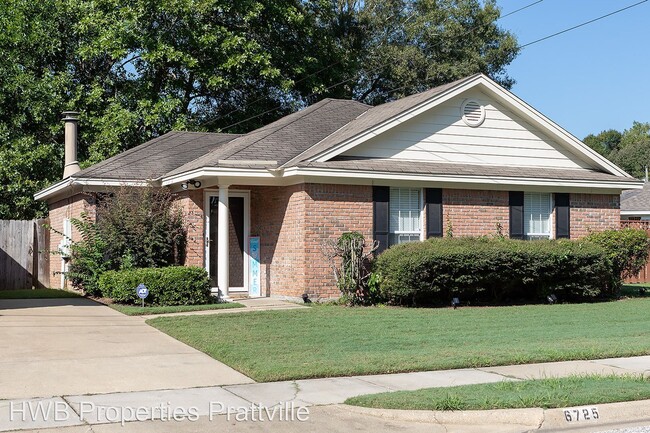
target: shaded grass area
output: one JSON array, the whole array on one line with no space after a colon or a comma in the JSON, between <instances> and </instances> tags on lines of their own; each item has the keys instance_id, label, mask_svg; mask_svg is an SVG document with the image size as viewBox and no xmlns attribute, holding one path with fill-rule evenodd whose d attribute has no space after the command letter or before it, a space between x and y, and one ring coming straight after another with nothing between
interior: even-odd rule
<instances>
[{"instance_id":1,"label":"shaded grass area","mask_svg":"<svg viewBox=\"0 0 650 433\"><path fill-rule=\"evenodd\" d=\"M623 297L637 298L650 297L650 284L646 283L638 283L636 284L623 284L621 288L620 295Z\"/></svg>"},{"instance_id":2,"label":"shaded grass area","mask_svg":"<svg viewBox=\"0 0 650 433\"><path fill-rule=\"evenodd\" d=\"M227 364L259 382L308 378L431 370L640 355L650 354L650 299L627 299L622 301L602 303L444 309L369 308L353 308L338 306L317 306L308 309L205 316L164 317L148 320L149 324Z\"/></svg>"},{"instance_id":3,"label":"shaded grass area","mask_svg":"<svg viewBox=\"0 0 650 433\"><path fill-rule=\"evenodd\" d=\"M115 304L111 304L110 307L124 314L132 316L139 315L161 314L183 312L224 309L239 308L246 307L242 304L231 302L223 302L223 303L196 305L168 306L148 306L142 307L138 306Z\"/></svg>"},{"instance_id":4,"label":"shaded grass area","mask_svg":"<svg viewBox=\"0 0 650 433\"><path fill-rule=\"evenodd\" d=\"M471 385L448 388L430 388L413 391L400 391L360 396L347 399L346 404L373 408L423 410L477 410L539 407L544 408L557 408L650 399L650 379L639 376L573 376L573 377Z\"/></svg>"},{"instance_id":5,"label":"shaded grass area","mask_svg":"<svg viewBox=\"0 0 650 433\"><path fill-rule=\"evenodd\" d=\"M0 299L34 299L57 298L76 298L81 297L79 294L61 289L29 289L27 290L0 290Z\"/></svg>"}]
</instances>

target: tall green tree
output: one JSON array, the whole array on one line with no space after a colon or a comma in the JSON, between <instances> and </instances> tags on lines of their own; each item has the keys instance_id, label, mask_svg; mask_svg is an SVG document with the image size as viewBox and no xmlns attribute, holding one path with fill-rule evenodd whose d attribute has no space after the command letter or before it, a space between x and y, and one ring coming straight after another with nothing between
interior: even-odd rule
<instances>
[{"instance_id":1,"label":"tall green tree","mask_svg":"<svg viewBox=\"0 0 650 433\"><path fill-rule=\"evenodd\" d=\"M633 176L642 179L645 175L645 168L650 166L650 123L643 123L635 121L632 127L624 131L618 149L614 150L609 156L612 161Z\"/></svg>"},{"instance_id":2,"label":"tall green tree","mask_svg":"<svg viewBox=\"0 0 650 433\"><path fill-rule=\"evenodd\" d=\"M146 0L5 0L0 3L0 137L0 218L30 218L44 213L45 207L31 199L34 192L61 178L63 156L61 112L69 109L81 111L79 156L83 168L173 129L243 132L269 122L325 97L353 98L371 104L384 102L477 72L485 72L508 87L514 82L504 71L518 51L515 37L494 24L500 13L493 0L311 0L167 0L154 2Z\"/></svg>"},{"instance_id":3,"label":"tall green tree","mask_svg":"<svg viewBox=\"0 0 650 433\"><path fill-rule=\"evenodd\" d=\"M590 134L583 139L583 142L602 155L606 157L611 153L619 148L622 139L622 135L619 131L612 129L601 131L598 135Z\"/></svg>"}]
</instances>

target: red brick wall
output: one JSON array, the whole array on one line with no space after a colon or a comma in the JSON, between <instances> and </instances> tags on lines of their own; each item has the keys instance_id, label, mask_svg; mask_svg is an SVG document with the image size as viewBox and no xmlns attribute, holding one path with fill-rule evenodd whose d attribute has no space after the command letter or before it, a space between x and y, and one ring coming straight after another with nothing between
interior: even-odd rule
<instances>
[{"instance_id":1,"label":"red brick wall","mask_svg":"<svg viewBox=\"0 0 650 433\"><path fill-rule=\"evenodd\" d=\"M576 239L587 235L593 231L600 231L610 229L617 229L620 225L620 196L612 194L594 194L570 193L570 235L571 239Z\"/></svg>"},{"instance_id":2,"label":"red brick wall","mask_svg":"<svg viewBox=\"0 0 650 433\"><path fill-rule=\"evenodd\" d=\"M453 231L453 237L495 235L497 231L497 223L501 224L503 234L507 236L509 232L509 191L491 191L456 189L443 189L442 197L443 203L443 235L446 236L450 224Z\"/></svg>"},{"instance_id":3,"label":"red brick wall","mask_svg":"<svg viewBox=\"0 0 650 433\"><path fill-rule=\"evenodd\" d=\"M204 204L203 199L204 195L203 190L189 190L177 193L177 203L181 208L183 212L185 226L187 231L187 244L185 265L204 267L204 219L203 210Z\"/></svg>"},{"instance_id":4,"label":"red brick wall","mask_svg":"<svg viewBox=\"0 0 650 433\"><path fill-rule=\"evenodd\" d=\"M260 236L260 272L261 292L263 296L275 295L280 296L299 296L304 292L305 284L305 268L304 264L305 250L305 210L306 194L303 184L285 187L251 187L251 236Z\"/></svg>"},{"instance_id":5,"label":"red brick wall","mask_svg":"<svg viewBox=\"0 0 650 433\"><path fill-rule=\"evenodd\" d=\"M323 255L322 244L328 240L336 240L343 232L357 231L363 234L370 245L372 241L373 218L372 187L365 185L346 185L306 184L305 221L305 255L304 259L305 273L305 284L304 291L315 297L326 297L339 296L340 292L336 287L332 268ZM291 295L298 296L304 292L293 291Z\"/></svg>"},{"instance_id":6,"label":"red brick wall","mask_svg":"<svg viewBox=\"0 0 650 433\"><path fill-rule=\"evenodd\" d=\"M95 210L94 199L92 196L84 194L77 194L72 197L54 202L49 204L49 210L48 223L54 230L50 230L50 241L49 248L51 252L56 252L63 238L62 234L64 229L63 224L64 219L79 218L84 210L91 218L95 219ZM49 286L55 288L61 288L61 255L50 255L50 271ZM79 233L73 226L72 233L72 237L73 241L78 239Z\"/></svg>"}]
</instances>

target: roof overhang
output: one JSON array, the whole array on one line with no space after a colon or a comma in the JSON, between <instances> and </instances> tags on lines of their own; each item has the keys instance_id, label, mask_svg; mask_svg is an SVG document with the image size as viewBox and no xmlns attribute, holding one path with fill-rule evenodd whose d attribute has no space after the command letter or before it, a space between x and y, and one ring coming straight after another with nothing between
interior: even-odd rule
<instances>
[{"instance_id":1,"label":"roof overhang","mask_svg":"<svg viewBox=\"0 0 650 433\"><path fill-rule=\"evenodd\" d=\"M618 194L623 190L643 188L643 183L635 179L615 181L604 181L546 178L484 176L437 174L418 174L383 172L379 171L334 169L302 167L288 168L284 172L285 177L299 176L308 179L316 179L324 182L337 183L367 183L376 184L396 182L407 182L416 184L431 183L439 186L452 188L493 189L505 190L511 188L545 190L559 192L581 190L585 192Z\"/></svg>"},{"instance_id":2,"label":"roof overhang","mask_svg":"<svg viewBox=\"0 0 650 433\"><path fill-rule=\"evenodd\" d=\"M579 157L593 164L594 168L598 168L614 175L632 178L629 174L587 146L578 139L509 91L505 89L483 74L478 74L434 96L426 101L407 110L333 147L323 151L307 159L311 162L325 162L357 146L362 143L387 131L477 86L491 94L495 98L515 109L524 119L538 127L553 138L566 145L567 149ZM290 162L296 162L295 158Z\"/></svg>"},{"instance_id":3,"label":"roof overhang","mask_svg":"<svg viewBox=\"0 0 650 433\"><path fill-rule=\"evenodd\" d=\"M104 188L127 186L146 186L156 182L150 181L127 179L84 179L66 178L34 194L34 200L50 201L58 197L62 197L69 196L75 193L81 192L85 186L93 187L92 190L98 190Z\"/></svg>"}]
</instances>

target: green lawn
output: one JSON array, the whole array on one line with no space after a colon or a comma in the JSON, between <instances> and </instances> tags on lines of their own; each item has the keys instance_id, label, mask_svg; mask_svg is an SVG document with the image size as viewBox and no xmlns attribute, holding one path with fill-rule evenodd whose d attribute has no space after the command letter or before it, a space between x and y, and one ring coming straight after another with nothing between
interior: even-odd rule
<instances>
[{"instance_id":1,"label":"green lawn","mask_svg":"<svg viewBox=\"0 0 650 433\"><path fill-rule=\"evenodd\" d=\"M224 303L197 305L167 306L146 306L144 307L127 305L113 304L110 307L126 315L141 315L160 314L194 311L211 310L237 308L246 307L241 304L233 302Z\"/></svg>"},{"instance_id":2,"label":"green lawn","mask_svg":"<svg viewBox=\"0 0 650 433\"><path fill-rule=\"evenodd\" d=\"M55 298L76 298L81 296L76 293L59 289L33 289L31 290L0 290L0 299L32 299Z\"/></svg>"},{"instance_id":3,"label":"green lawn","mask_svg":"<svg viewBox=\"0 0 650 433\"><path fill-rule=\"evenodd\" d=\"M423 410L475 410L540 407L545 408L558 408L650 399L650 379L639 376L575 376L564 378L554 378L513 382L504 382L443 388L430 388L413 391L402 391L360 396L348 399L345 404L374 408Z\"/></svg>"},{"instance_id":4,"label":"green lawn","mask_svg":"<svg viewBox=\"0 0 650 433\"><path fill-rule=\"evenodd\" d=\"M650 299L637 298L605 303L545 305L449 309L355 308L336 306L318 306L306 309L205 316L164 317L148 320L151 325L227 364L258 381L272 381L305 378L431 370L650 354Z\"/></svg>"}]
</instances>

